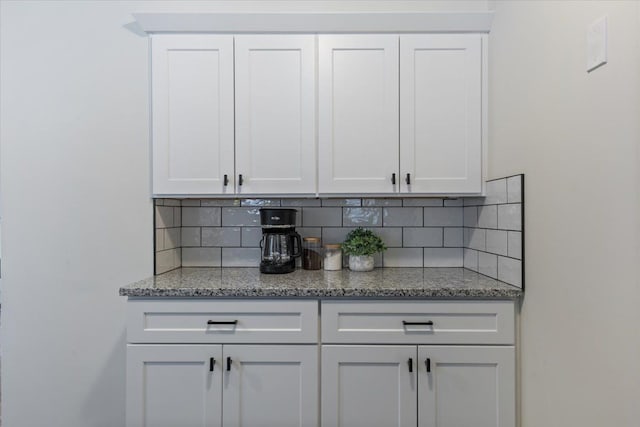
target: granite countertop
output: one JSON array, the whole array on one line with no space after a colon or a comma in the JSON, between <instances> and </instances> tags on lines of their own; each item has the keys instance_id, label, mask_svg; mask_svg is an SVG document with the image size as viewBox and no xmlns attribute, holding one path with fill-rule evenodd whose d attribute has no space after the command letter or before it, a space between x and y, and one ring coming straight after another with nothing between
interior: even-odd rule
<instances>
[{"instance_id":1,"label":"granite countertop","mask_svg":"<svg viewBox=\"0 0 640 427\"><path fill-rule=\"evenodd\" d=\"M260 273L258 268L224 268L181 268L128 285L120 288L120 295L131 297L295 297L322 298L348 297L425 298L485 298L504 299L516 298L522 295L523 290L463 268L378 268L370 272L350 272L347 268L340 271L309 271L299 269L289 274L269 275Z\"/></svg>"}]
</instances>

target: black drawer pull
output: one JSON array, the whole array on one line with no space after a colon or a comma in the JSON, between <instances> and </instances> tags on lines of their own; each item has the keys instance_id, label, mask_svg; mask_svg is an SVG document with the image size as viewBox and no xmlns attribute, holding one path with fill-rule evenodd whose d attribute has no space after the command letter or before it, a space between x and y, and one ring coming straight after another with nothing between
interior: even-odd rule
<instances>
[{"instance_id":1,"label":"black drawer pull","mask_svg":"<svg viewBox=\"0 0 640 427\"><path fill-rule=\"evenodd\" d=\"M224 174L223 181L223 186L225 186L225 188L228 184L229 183L228 176L227 174Z\"/></svg>"},{"instance_id":2,"label":"black drawer pull","mask_svg":"<svg viewBox=\"0 0 640 427\"><path fill-rule=\"evenodd\" d=\"M220 321L208 320L207 323L209 325L237 325L238 321L239 320L227 321Z\"/></svg>"},{"instance_id":3,"label":"black drawer pull","mask_svg":"<svg viewBox=\"0 0 640 427\"><path fill-rule=\"evenodd\" d=\"M409 372L412 373L413 371L413 359L411 358L409 358L408 363Z\"/></svg>"},{"instance_id":4,"label":"black drawer pull","mask_svg":"<svg viewBox=\"0 0 640 427\"><path fill-rule=\"evenodd\" d=\"M396 173L392 173L392 177L391 179L392 185L396 185Z\"/></svg>"},{"instance_id":5,"label":"black drawer pull","mask_svg":"<svg viewBox=\"0 0 640 427\"><path fill-rule=\"evenodd\" d=\"M411 326L409 325L415 326L419 325L424 326L433 326L433 321L416 322L412 322L406 321L403 320L403 325L406 326Z\"/></svg>"},{"instance_id":6,"label":"black drawer pull","mask_svg":"<svg viewBox=\"0 0 640 427\"><path fill-rule=\"evenodd\" d=\"M428 358L425 360L426 372L429 373L431 372L431 362L430 358Z\"/></svg>"},{"instance_id":7,"label":"black drawer pull","mask_svg":"<svg viewBox=\"0 0 640 427\"><path fill-rule=\"evenodd\" d=\"M406 180L405 180L407 185L410 185L411 183L410 173L407 173L406 176Z\"/></svg>"},{"instance_id":8,"label":"black drawer pull","mask_svg":"<svg viewBox=\"0 0 640 427\"><path fill-rule=\"evenodd\" d=\"M241 174L239 174L238 181L238 185L241 186L243 185L243 175Z\"/></svg>"},{"instance_id":9,"label":"black drawer pull","mask_svg":"<svg viewBox=\"0 0 640 427\"><path fill-rule=\"evenodd\" d=\"M232 360L231 357L227 357L227 369L225 370L230 371L231 369Z\"/></svg>"},{"instance_id":10,"label":"black drawer pull","mask_svg":"<svg viewBox=\"0 0 640 427\"><path fill-rule=\"evenodd\" d=\"M209 370L210 372L214 372L215 358L211 357L210 360Z\"/></svg>"}]
</instances>

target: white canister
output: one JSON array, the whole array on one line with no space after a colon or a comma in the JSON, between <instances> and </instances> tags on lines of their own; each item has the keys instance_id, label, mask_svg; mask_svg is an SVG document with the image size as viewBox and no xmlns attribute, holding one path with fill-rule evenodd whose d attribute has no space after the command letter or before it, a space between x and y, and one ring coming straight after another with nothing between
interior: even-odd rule
<instances>
[{"instance_id":1,"label":"white canister","mask_svg":"<svg viewBox=\"0 0 640 427\"><path fill-rule=\"evenodd\" d=\"M335 270L342 270L342 252L340 244L325 244L324 247L324 270L334 271Z\"/></svg>"}]
</instances>

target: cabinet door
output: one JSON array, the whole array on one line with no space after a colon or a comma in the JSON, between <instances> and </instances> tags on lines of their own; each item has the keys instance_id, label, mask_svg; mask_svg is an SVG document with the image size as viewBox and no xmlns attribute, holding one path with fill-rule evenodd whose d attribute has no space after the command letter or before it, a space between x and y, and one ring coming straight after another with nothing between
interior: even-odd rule
<instances>
[{"instance_id":1,"label":"cabinet door","mask_svg":"<svg viewBox=\"0 0 640 427\"><path fill-rule=\"evenodd\" d=\"M236 133L236 174L243 174L243 184L237 186L237 193L315 193L316 160L315 135L315 35L246 35L235 37Z\"/></svg>"},{"instance_id":2,"label":"cabinet door","mask_svg":"<svg viewBox=\"0 0 640 427\"><path fill-rule=\"evenodd\" d=\"M398 188L392 184L392 174L398 174L399 161L398 142L399 136L398 35L320 35L319 43L319 193L392 193Z\"/></svg>"},{"instance_id":3,"label":"cabinet door","mask_svg":"<svg viewBox=\"0 0 640 427\"><path fill-rule=\"evenodd\" d=\"M322 349L322 397L321 402L323 427L415 427L417 423L416 372L416 346L332 346L324 345ZM412 362L412 370L409 369L409 358Z\"/></svg>"},{"instance_id":4,"label":"cabinet door","mask_svg":"<svg viewBox=\"0 0 640 427\"><path fill-rule=\"evenodd\" d=\"M401 106L400 111L401 191L405 193L479 193L482 189L482 56L482 38L477 35L404 35L400 37ZM406 185L406 175L410 173L410 185Z\"/></svg>"},{"instance_id":5,"label":"cabinet door","mask_svg":"<svg viewBox=\"0 0 640 427\"><path fill-rule=\"evenodd\" d=\"M222 345L127 345L127 378L126 427L173 427L178 426L201 427L221 427L222 379ZM211 357L215 360L212 372Z\"/></svg>"},{"instance_id":6,"label":"cabinet door","mask_svg":"<svg viewBox=\"0 0 640 427\"><path fill-rule=\"evenodd\" d=\"M233 193L234 160L233 73L233 37L217 35L153 35L152 41L153 193L158 195L167 194L216 194ZM225 186L224 175L230 179L229 185Z\"/></svg>"},{"instance_id":7,"label":"cabinet door","mask_svg":"<svg viewBox=\"0 0 640 427\"><path fill-rule=\"evenodd\" d=\"M515 355L513 347L475 347L453 346L420 346L418 350L420 362L418 366L419 427L515 427ZM430 372L426 372L429 363Z\"/></svg>"},{"instance_id":8,"label":"cabinet door","mask_svg":"<svg viewBox=\"0 0 640 427\"><path fill-rule=\"evenodd\" d=\"M225 367L223 417L223 425L230 427L312 427L318 425L318 349L316 345L279 346L257 345L224 345Z\"/></svg>"}]
</instances>

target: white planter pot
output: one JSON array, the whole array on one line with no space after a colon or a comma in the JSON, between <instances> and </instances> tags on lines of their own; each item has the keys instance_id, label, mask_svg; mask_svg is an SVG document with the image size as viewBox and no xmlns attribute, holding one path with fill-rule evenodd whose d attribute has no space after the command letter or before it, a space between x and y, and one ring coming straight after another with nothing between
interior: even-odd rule
<instances>
[{"instance_id":1,"label":"white planter pot","mask_svg":"<svg viewBox=\"0 0 640 427\"><path fill-rule=\"evenodd\" d=\"M373 256L369 255L364 255L360 256L350 255L349 258L349 269L352 271L372 271L374 268L374 260Z\"/></svg>"}]
</instances>

